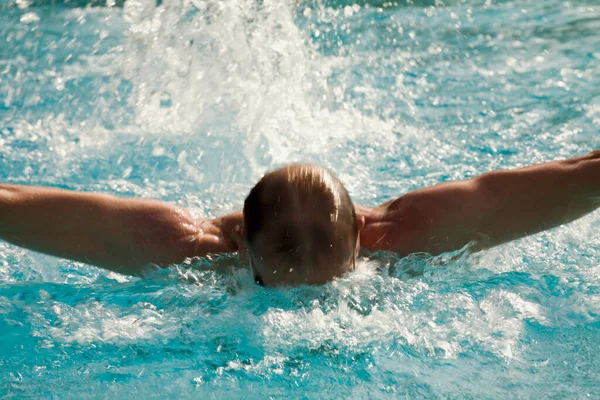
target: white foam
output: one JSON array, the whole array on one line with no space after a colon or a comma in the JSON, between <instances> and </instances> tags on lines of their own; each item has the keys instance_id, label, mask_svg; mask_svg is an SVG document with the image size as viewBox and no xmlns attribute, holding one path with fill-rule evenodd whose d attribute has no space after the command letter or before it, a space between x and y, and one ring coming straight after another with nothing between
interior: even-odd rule
<instances>
[{"instance_id":1,"label":"white foam","mask_svg":"<svg viewBox=\"0 0 600 400\"><path fill-rule=\"evenodd\" d=\"M99 302L91 301L73 307L62 303L53 304L52 310L61 322L58 326L49 327L49 331L55 339L65 342L72 342L86 343L98 341L110 343L125 343L142 339L148 339L168 336L171 329L165 329L165 323L161 314L150 307L146 307L142 304L137 308L124 312L119 308L111 307Z\"/></svg>"}]
</instances>

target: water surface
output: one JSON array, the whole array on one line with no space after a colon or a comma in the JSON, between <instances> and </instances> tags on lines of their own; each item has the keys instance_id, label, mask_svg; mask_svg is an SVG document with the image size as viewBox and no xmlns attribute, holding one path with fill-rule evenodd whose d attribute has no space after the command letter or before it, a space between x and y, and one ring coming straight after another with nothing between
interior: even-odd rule
<instances>
[{"instance_id":1,"label":"water surface","mask_svg":"<svg viewBox=\"0 0 600 400\"><path fill-rule=\"evenodd\" d=\"M600 147L600 7L596 1L416 1L409 2L279 1L145 1L112 2L0 0L0 181L158 198L191 208L200 215L213 216L239 208L253 183L266 171L291 161L309 161L331 168L341 177L356 202L371 206L420 187L499 169L579 155ZM475 255L455 257L362 258L356 272L325 286L280 290L257 287L233 258L229 275L205 269L212 264L173 268L139 280L0 243L0 396L61 398L164 397L201 398L305 398L466 397L600 397L600 215L596 212L572 224Z\"/></svg>"}]
</instances>

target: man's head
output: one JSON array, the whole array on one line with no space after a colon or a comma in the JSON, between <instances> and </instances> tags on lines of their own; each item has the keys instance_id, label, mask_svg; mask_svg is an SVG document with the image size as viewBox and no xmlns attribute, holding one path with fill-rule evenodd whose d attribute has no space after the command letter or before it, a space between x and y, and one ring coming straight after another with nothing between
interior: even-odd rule
<instances>
[{"instance_id":1,"label":"man's head","mask_svg":"<svg viewBox=\"0 0 600 400\"><path fill-rule=\"evenodd\" d=\"M309 165L297 164L278 169L264 176L251 191L244 204L244 227L248 249L248 259L257 280L269 286L281 284L320 284L342 275L352 268L358 243L358 233L363 223L357 220L353 204L344 186L333 174L324 169Z\"/></svg>"}]
</instances>

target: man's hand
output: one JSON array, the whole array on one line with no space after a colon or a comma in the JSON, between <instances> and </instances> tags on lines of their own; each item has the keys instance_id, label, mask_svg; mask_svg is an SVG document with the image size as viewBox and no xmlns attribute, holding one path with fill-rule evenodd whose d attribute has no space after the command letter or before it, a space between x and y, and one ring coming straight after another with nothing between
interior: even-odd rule
<instances>
[{"instance_id":1,"label":"man's hand","mask_svg":"<svg viewBox=\"0 0 600 400\"><path fill-rule=\"evenodd\" d=\"M361 246L371 250L390 250L405 255L417 252L436 254L459 249L472 242L474 249L482 249L558 226L576 219L600 207L600 149L585 156L566 160L546 163L509 171L494 171L466 181L445 183L412 192L374 208L357 207L357 214L365 216L366 224L360 234Z\"/></svg>"}]
</instances>

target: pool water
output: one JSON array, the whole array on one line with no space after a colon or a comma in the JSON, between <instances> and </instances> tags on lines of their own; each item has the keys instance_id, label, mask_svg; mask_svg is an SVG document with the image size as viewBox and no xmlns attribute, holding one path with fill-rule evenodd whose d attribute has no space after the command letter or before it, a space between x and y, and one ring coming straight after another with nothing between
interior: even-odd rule
<instances>
[{"instance_id":1,"label":"pool water","mask_svg":"<svg viewBox=\"0 0 600 400\"><path fill-rule=\"evenodd\" d=\"M498 169L584 154L600 145L600 9L598 1L452 0L376 1L206 0L124 1L0 0L0 181L158 198L193 209L198 215L213 216L240 208L247 192L263 172L291 161L309 161L331 168L341 177L356 202L372 206L413 189ZM211 270L214 260L155 272L145 279L132 278L0 243L0 398L155 398L406 398L600 397L600 214L596 212L572 224L473 255L413 256L402 259L389 255L362 256L355 272L325 286L278 290L258 287L234 257L223 259L228 273Z\"/></svg>"}]
</instances>

